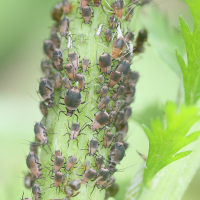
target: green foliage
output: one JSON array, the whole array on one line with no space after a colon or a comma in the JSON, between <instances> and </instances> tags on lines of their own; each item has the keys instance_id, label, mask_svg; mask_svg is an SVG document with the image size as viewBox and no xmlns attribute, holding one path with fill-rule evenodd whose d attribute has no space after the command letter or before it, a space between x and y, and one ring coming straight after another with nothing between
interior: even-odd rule
<instances>
[{"instance_id":1,"label":"green foliage","mask_svg":"<svg viewBox=\"0 0 200 200\"><path fill-rule=\"evenodd\" d=\"M143 180L145 185L147 186L156 173L169 164L190 154L192 151L179 152L182 148L191 143L195 141L200 136L200 131L195 132L186 137L186 135L191 127L199 119L198 113L198 109L193 106L187 107L183 105L181 108L179 113L176 113L176 107L174 103L170 102L164 108L166 119L166 128L159 118L153 121L151 127L151 131L144 125L144 130L149 140L149 152L144 173L144 178Z\"/></svg>"},{"instance_id":2,"label":"green foliage","mask_svg":"<svg viewBox=\"0 0 200 200\"><path fill-rule=\"evenodd\" d=\"M193 32L191 32L187 24L181 16L180 19L180 23L179 27L183 38L185 43L187 54L187 61L186 63L180 53L176 49L176 55L180 66L182 71L184 84L185 94L185 102L188 104L192 104L196 103L199 98L200 90L200 72L199 68L200 60L200 29L200 14L199 9L200 5L200 1L198 0L190 1L192 0L187 0L189 7L193 17L194 23L194 28Z\"/></svg>"}]
</instances>

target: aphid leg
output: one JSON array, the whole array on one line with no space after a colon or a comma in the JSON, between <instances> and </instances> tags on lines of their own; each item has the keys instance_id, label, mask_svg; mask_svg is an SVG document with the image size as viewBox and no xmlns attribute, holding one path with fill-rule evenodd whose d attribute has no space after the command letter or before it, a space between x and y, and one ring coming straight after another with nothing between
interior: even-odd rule
<instances>
[{"instance_id":1,"label":"aphid leg","mask_svg":"<svg viewBox=\"0 0 200 200\"><path fill-rule=\"evenodd\" d=\"M77 192L77 193L71 196L72 197L78 196L77 195L81 192Z\"/></svg>"},{"instance_id":2,"label":"aphid leg","mask_svg":"<svg viewBox=\"0 0 200 200\"><path fill-rule=\"evenodd\" d=\"M84 116L91 120L92 123L93 121L93 120L85 115Z\"/></svg>"},{"instance_id":3,"label":"aphid leg","mask_svg":"<svg viewBox=\"0 0 200 200\"><path fill-rule=\"evenodd\" d=\"M76 172L76 170L80 168L82 165L81 163L78 167L73 170L73 173L76 179L78 179Z\"/></svg>"}]
</instances>

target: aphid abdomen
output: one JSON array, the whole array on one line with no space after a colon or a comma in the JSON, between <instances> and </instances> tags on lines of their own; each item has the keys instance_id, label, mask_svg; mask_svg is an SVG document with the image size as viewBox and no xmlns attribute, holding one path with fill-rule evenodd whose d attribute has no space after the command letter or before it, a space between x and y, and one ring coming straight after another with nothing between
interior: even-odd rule
<instances>
[{"instance_id":1,"label":"aphid abdomen","mask_svg":"<svg viewBox=\"0 0 200 200\"><path fill-rule=\"evenodd\" d=\"M117 40L116 39L113 45L112 52L112 57L116 59L119 55L120 53L121 55L121 53L125 48L126 44L124 39L121 35Z\"/></svg>"},{"instance_id":2,"label":"aphid abdomen","mask_svg":"<svg viewBox=\"0 0 200 200\"><path fill-rule=\"evenodd\" d=\"M103 144L105 148L109 148L111 144L113 139L113 135L112 132L107 132L105 136L104 137Z\"/></svg>"},{"instance_id":3,"label":"aphid abdomen","mask_svg":"<svg viewBox=\"0 0 200 200\"><path fill-rule=\"evenodd\" d=\"M122 0L115 0L117 1L113 2L112 7L114 11L116 16L120 19L122 18L122 16L124 8L124 1Z\"/></svg>"},{"instance_id":4,"label":"aphid abdomen","mask_svg":"<svg viewBox=\"0 0 200 200\"><path fill-rule=\"evenodd\" d=\"M68 59L69 61L76 70L77 71L79 67L79 59L78 55L74 52L70 52L68 55Z\"/></svg>"},{"instance_id":5,"label":"aphid abdomen","mask_svg":"<svg viewBox=\"0 0 200 200\"><path fill-rule=\"evenodd\" d=\"M103 53L99 58L99 65L102 71L105 75L109 74L110 70L111 70L112 60L110 55L106 53Z\"/></svg>"},{"instance_id":6,"label":"aphid abdomen","mask_svg":"<svg viewBox=\"0 0 200 200\"><path fill-rule=\"evenodd\" d=\"M56 188L60 186L59 185L62 183L63 179L63 175L62 172L59 171L55 173L54 178L54 185Z\"/></svg>"},{"instance_id":7,"label":"aphid abdomen","mask_svg":"<svg viewBox=\"0 0 200 200\"><path fill-rule=\"evenodd\" d=\"M53 54L55 47L52 41L50 40L45 40L43 44L43 49L45 53L48 57L51 61L53 57Z\"/></svg>"},{"instance_id":8,"label":"aphid abdomen","mask_svg":"<svg viewBox=\"0 0 200 200\"><path fill-rule=\"evenodd\" d=\"M89 154L90 156L94 156L94 155L96 152L98 148L98 141L96 139L92 139L89 144Z\"/></svg>"},{"instance_id":9,"label":"aphid abdomen","mask_svg":"<svg viewBox=\"0 0 200 200\"><path fill-rule=\"evenodd\" d=\"M58 172L62 167L64 164L64 160L62 156L57 156L56 158L55 156L54 165L54 172Z\"/></svg>"},{"instance_id":10,"label":"aphid abdomen","mask_svg":"<svg viewBox=\"0 0 200 200\"><path fill-rule=\"evenodd\" d=\"M66 64L65 70L67 75L68 75L71 80L74 80L76 75L76 71L75 67L71 64Z\"/></svg>"},{"instance_id":11,"label":"aphid abdomen","mask_svg":"<svg viewBox=\"0 0 200 200\"><path fill-rule=\"evenodd\" d=\"M106 97L103 97L99 103L97 108L99 109L97 110L101 110L106 106L107 106L110 100L109 96L104 96Z\"/></svg>"},{"instance_id":12,"label":"aphid abdomen","mask_svg":"<svg viewBox=\"0 0 200 200\"><path fill-rule=\"evenodd\" d=\"M77 159L75 155L71 156L68 158L68 160L66 166L66 170L68 171L72 168L73 168L77 161Z\"/></svg>"},{"instance_id":13,"label":"aphid abdomen","mask_svg":"<svg viewBox=\"0 0 200 200\"><path fill-rule=\"evenodd\" d=\"M80 124L78 123L73 123L71 129L71 134L70 139L72 140L76 139L80 131Z\"/></svg>"},{"instance_id":14,"label":"aphid abdomen","mask_svg":"<svg viewBox=\"0 0 200 200\"><path fill-rule=\"evenodd\" d=\"M72 85L69 79L65 77L62 78L62 83L65 88L71 89L72 87Z\"/></svg>"},{"instance_id":15,"label":"aphid abdomen","mask_svg":"<svg viewBox=\"0 0 200 200\"><path fill-rule=\"evenodd\" d=\"M96 173L97 172L93 169L91 168L86 171L85 172L81 180L82 183L86 183L95 177Z\"/></svg>"},{"instance_id":16,"label":"aphid abdomen","mask_svg":"<svg viewBox=\"0 0 200 200\"><path fill-rule=\"evenodd\" d=\"M113 88L121 79L121 73L117 71L115 71L111 73L109 77L109 81L108 86L109 87Z\"/></svg>"},{"instance_id":17,"label":"aphid abdomen","mask_svg":"<svg viewBox=\"0 0 200 200\"><path fill-rule=\"evenodd\" d=\"M107 41L110 42L112 38L112 33L110 29L106 29L104 32L105 36Z\"/></svg>"},{"instance_id":18,"label":"aphid abdomen","mask_svg":"<svg viewBox=\"0 0 200 200\"><path fill-rule=\"evenodd\" d=\"M99 7L101 5L101 1L103 0L94 0L94 7Z\"/></svg>"},{"instance_id":19,"label":"aphid abdomen","mask_svg":"<svg viewBox=\"0 0 200 200\"><path fill-rule=\"evenodd\" d=\"M85 72L87 71L88 67L90 62L88 58L83 58L82 61L82 71Z\"/></svg>"},{"instance_id":20,"label":"aphid abdomen","mask_svg":"<svg viewBox=\"0 0 200 200\"><path fill-rule=\"evenodd\" d=\"M85 24L89 24L90 20L92 16L92 12L89 6L84 6L83 8L82 6L81 13Z\"/></svg>"}]
</instances>

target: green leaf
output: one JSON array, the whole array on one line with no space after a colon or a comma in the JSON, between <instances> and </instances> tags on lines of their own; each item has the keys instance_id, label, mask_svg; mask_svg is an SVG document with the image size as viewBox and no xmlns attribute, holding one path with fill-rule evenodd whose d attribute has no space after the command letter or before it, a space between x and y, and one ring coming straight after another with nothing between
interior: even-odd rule
<instances>
[{"instance_id":1,"label":"green leaf","mask_svg":"<svg viewBox=\"0 0 200 200\"><path fill-rule=\"evenodd\" d=\"M192 104L196 103L199 98L200 92L200 66L199 68L200 62L200 19L200 11L199 13L200 1L198 0L185 0L188 4L193 17L194 23L194 28L193 32L192 32L187 24L181 16L180 18L180 22L179 27L180 31L185 43L187 54L187 62L185 62L180 53L176 49L176 56L182 71L184 84L185 96L185 102L188 104Z\"/></svg>"},{"instance_id":2,"label":"green leaf","mask_svg":"<svg viewBox=\"0 0 200 200\"><path fill-rule=\"evenodd\" d=\"M162 123L160 119L154 120L151 125L151 131L145 126L143 125L144 130L149 140L149 151L144 172L143 182L145 186L149 185L153 177L163 168L171 163L188 155L192 152L191 151L179 152L182 148L191 143L195 141L200 136L200 131L192 133L188 136L186 136L188 132L191 127L196 121L200 119L198 115L198 108L191 106L188 107L184 105L182 105L179 113L177 113L175 104L171 102L168 102L164 109L165 113L166 123Z\"/></svg>"}]
</instances>

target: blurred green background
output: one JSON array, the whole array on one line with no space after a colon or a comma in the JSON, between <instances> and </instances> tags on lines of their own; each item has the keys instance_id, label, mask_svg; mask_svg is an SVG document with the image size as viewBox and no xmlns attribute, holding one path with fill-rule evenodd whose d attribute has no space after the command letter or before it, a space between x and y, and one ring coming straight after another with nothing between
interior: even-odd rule
<instances>
[{"instance_id":1,"label":"blurred green background","mask_svg":"<svg viewBox=\"0 0 200 200\"><path fill-rule=\"evenodd\" d=\"M31 192L25 189L23 185L23 178L24 174L27 170L25 158L29 151L28 141L32 141L34 137L33 130L34 122L40 120L42 116L38 108L38 103L35 99L39 100L36 91L38 88L38 81L42 74L40 70L40 62L44 55L42 49L42 43L48 36L52 22L50 18L50 11L52 7L58 1L54 0L31 1L23 0L12 1L0 0L0 25L1 29L0 34L0 114L0 132L1 136L0 143L0 158L1 162L0 169L0 199L8 200L13 199L19 199L24 191L26 196L31 197ZM175 47L182 49L183 45L182 40L177 28L180 13L193 28L192 19L186 4L182 2L173 0L162 0L153 3L141 9L139 23L142 27L146 27L150 30L149 35L149 44L146 44L145 53L134 59L133 68L140 72L140 79L138 83L135 101L133 105L133 115L128 136L131 144L122 163L119 168L121 169L136 164L132 167L127 169L123 172L116 173L117 180L121 187L116 199L121 200L129 183L143 160L137 155L136 149L146 155L148 152L148 141L139 123L144 123L149 126L151 118L162 115L162 105L168 100L176 101L177 94L180 82L180 71L177 63L175 59ZM200 181L200 170L191 183L182 200L199 200L200 192L198 188ZM153 9L157 9L165 16L160 18L152 15ZM165 20L165 18L169 21L169 26Z\"/></svg>"}]
</instances>

